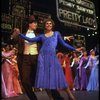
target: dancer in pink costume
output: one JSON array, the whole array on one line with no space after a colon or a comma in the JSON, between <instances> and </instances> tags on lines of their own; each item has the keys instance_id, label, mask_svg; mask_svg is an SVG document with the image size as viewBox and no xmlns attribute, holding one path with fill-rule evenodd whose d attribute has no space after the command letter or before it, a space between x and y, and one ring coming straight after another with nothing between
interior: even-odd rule
<instances>
[{"instance_id":1,"label":"dancer in pink costume","mask_svg":"<svg viewBox=\"0 0 100 100\"><path fill-rule=\"evenodd\" d=\"M2 67L2 97L5 98L16 96L18 96L19 93L22 93L20 85L18 79L18 72L17 67L14 63L13 61L14 53L15 50L10 50L9 45L7 45L5 51L2 51L2 56L3 60Z\"/></svg>"}]
</instances>

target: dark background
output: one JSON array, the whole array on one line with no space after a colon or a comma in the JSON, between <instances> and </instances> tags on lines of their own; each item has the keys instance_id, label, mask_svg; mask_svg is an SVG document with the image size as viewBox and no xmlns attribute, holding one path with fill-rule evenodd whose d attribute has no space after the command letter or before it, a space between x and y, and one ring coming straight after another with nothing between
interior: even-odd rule
<instances>
[{"instance_id":1,"label":"dark background","mask_svg":"<svg viewBox=\"0 0 100 100\"><path fill-rule=\"evenodd\" d=\"M97 27L97 30L93 31L94 30L87 30L86 28L82 28L78 27L79 28L75 27L72 27L64 26L63 23L59 22L56 15L56 0L31 0L32 4L31 14L32 14L34 9L34 11L38 11L46 13L51 14L51 18L54 20L55 24L55 30L60 31L63 37L63 35L71 35L75 34L84 35L86 40L86 46L87 50L89 50L93 48L98 44L99 44L99 31ZM1 13L7 13L9 12L8 8L9 10L9 0L1 0ZM99 0L89 0L93 2L95 6L96 16L99 16L99 4ZM98 33L94 36L91 35L94 33L96 32ZM99 24L99 17L97 19L97 24ZM87 35L90 34L90 36Z\"/></svg>"}]
</instances>

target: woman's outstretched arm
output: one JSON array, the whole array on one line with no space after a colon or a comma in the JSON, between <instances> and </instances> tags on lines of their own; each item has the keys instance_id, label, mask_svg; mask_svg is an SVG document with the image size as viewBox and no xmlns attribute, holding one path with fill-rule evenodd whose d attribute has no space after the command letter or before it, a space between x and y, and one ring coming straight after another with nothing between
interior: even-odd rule
<instances>
[{"instance_id":1,"label":"woman's outstretched arm","mask_svg":"<svg viewBox=\"0 0 100 100\"><path fill-rule=\"evenodd\" d=\"M37 42L41 40L41 36L43 35L36 36L38 37L31 38L27 37L23 34L19 34L20 37L30 42Z\"/></svg>"}]
</instances>

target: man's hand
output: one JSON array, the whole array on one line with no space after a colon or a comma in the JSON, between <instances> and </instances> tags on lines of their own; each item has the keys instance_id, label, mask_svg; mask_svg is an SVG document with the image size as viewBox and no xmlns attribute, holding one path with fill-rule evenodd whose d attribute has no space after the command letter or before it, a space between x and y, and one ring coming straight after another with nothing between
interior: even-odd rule
<instances>
[{"instance_id":1,"label":"man's hand","mask_svg":"<svg viewBox=\"0 0 100 100\"><path fill-rule=\"evenodd\" d=\"M11 36L12 39L16 37L16 35L17 37L19 33L20 35L20 29L16 28L14 28Z\"/></svg>"},{"instance_id":2,"label":"man's hand","mask_svg":"<svg viewBox=\"0 0 100 100\"><path fill-rule=\"evenodd\" d=\"M18 28L14 28L14 33L19 34L20 34L20 29Z\"/></svg>"}]
</instances>

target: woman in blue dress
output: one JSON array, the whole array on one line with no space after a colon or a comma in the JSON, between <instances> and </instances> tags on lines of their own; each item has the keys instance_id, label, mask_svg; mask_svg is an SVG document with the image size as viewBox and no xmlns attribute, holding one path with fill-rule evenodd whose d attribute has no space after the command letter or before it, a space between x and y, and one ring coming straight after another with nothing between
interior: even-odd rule
<instances>
[{"instance_id":1,"label":"woman in blue dress","mask_svg":"<svg viewBox=\"0 0 100 100\"><path fill-rule=\"evenodd\" d=\"M91 71L91 72L88 85L87 87L87 91L92 91L99 90L99 80L98 71L99 73L98 69L99 61L98 56L95 56L95 51L92 49L90 52L89 60L86 66L85 67L85 68L90 67Z\"/></svg>"},{"instance_id":2,"label":"woman in blue dress","mask_svg":"<svg viewBox=\"0 0 100 100\"><path fill-rule=\"evenodd\" d=\"M68 95L70 99L71 100L75 100L75 98L72 94L68 87L68 85L66 81L65 76L63 72L62 68L58 59L56 55L56 48L58 43L62 44L65 47L71 50L81 51L80 50L81 48L76 49L68 44L66 43L65 43L60 34L58 31L52 31L54 24L53 20L51 19L47 19L44 24L44 26L46 30L45 29L45 34L42 34L38 36L35 38L29 38L23 35L24 34L19 34L19 36L26 40L30 41L31 42L35 42L42 41L42 46L39 53L38 60L37 71L35 85L36 88L51 89L66 89Z\"/></svg>"}]
</instances>

